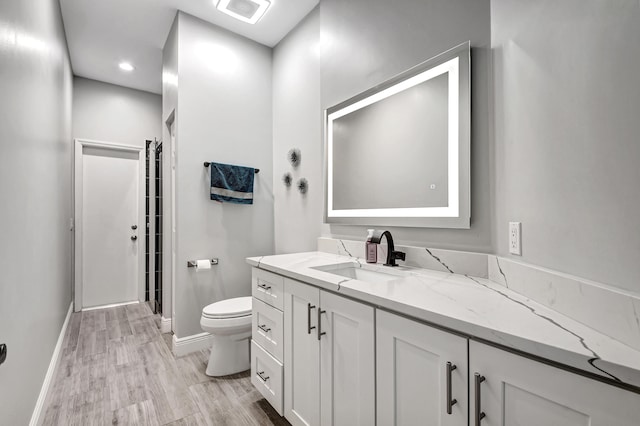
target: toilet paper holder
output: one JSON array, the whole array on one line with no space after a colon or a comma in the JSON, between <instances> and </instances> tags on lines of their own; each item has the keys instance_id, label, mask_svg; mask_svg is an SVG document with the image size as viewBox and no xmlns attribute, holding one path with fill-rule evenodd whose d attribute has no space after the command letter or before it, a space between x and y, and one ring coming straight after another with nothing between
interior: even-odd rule
<instances>
[{"instance_id":1,"label":"toilet paper holder","mask_svg":"<svg viewBox=\"0 0 640 426\"><path fill-rule=\"evenodd\" d=\"M192 267L196 267L197 263L197 261L195 260L190 260L188 261L187 262L187 267L192 268ZM212 258L214 259L210 259L211 265L217 265L219 262L218 258Z\"/></svg>"}]
</instances>

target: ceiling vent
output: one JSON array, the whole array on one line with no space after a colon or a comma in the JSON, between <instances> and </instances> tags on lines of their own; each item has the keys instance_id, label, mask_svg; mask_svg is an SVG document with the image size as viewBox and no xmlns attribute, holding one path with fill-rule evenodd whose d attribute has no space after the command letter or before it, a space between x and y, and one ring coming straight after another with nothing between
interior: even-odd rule
<instances>
[{"instance_id":1,"label":"ceiling vent","mask_svg":"<svg viewBox=\"0 0 640 426\"><path fill-rule=\"evenodd\" d=\"M270 2L266 0L219 0L217 3L217 9L226 14L244 22L254 24L263 16L270 5Z\"/></svg>"}]
</instances>

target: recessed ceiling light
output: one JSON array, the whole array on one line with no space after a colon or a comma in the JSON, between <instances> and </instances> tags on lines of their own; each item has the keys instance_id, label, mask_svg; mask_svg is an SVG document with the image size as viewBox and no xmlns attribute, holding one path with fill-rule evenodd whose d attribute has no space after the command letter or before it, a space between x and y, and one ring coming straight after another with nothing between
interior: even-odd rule
<instances>
[{"instance_id":1,"label":"recessed ceiling light","mask_svg":"<svg viewBox=\"0 0 640 426\"><path fill-rule=\"evenodd\" d=\"M254 24L263 16L270 5L269 0L213 0L216 5L217 9L226 14L244 22Z\"/></svg>"},{"instance_id":2,"label":"recessed ceiling light","mask_svg":"<svg viewBox=\"0 0 640 426\"><path fill-rule=\"evenodd\" d=\"M119 68L124 71L130 72L134 70L135 68L134 66L127 62L122 62L119 64Z\"/></svg>"}]
</instances>

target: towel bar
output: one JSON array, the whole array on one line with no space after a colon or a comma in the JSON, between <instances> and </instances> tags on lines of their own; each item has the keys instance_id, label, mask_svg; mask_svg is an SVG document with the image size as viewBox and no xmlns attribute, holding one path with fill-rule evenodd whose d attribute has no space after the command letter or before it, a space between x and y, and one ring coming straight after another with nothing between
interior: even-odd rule
<instances>
[{"instance_id":1,"label":"towel bar","mask_svg":"<svg viewBox=\"0 0 640 426\"><path fill-rule=\"evenodd\" d=\"M210 162L204 162L204 167L207 168L210 166ZM257 168L253 170L256 172L254 173L258 174L260 171L261 170Z\"/></svg>"},{"instance_id":2,"label":"towel bar","mask_svg":"<svg viewBox=\"0 0 640 426\"><path fill-rule=\"evenodd\" d=\"M187 267L191 268L192 267L196 267L197 263L198 262L194 260L190 260L188 261L187 262ZM214 259L210 259L211 263L211 265L217 265L219 262L218 258L212 258Z\"/></svg>"}]
</instances>

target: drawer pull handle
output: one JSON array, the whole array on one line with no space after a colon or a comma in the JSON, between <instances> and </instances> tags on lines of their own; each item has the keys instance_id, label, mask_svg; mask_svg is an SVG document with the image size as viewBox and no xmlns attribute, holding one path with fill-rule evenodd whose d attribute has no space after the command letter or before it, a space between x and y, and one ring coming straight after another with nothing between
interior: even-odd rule
<instances>
[{"instance_id":1,"label":"drawer pull handle","mask_svg":"<svg viewBox=\"0 0 640 426\"><path fill-rule=\"evenodd\" d=\"M308 318L307 323L308 333L310 336L312 330L316 328L315 326L311 326L311 310L316 308L315 305L311 305L311 303L308 303L307 310Z\"/></svg>"},{"instance_id":2,"label":"drawer pull handle","mask_svg":"<svg viewBox=\"0 0 640 426\"><path fill-rule=\"evenodd\" d=\"M262 325L258 325L258 328L266 333L270 331L271 329L272 328L268 328L266 324Z\"/></svg>"},{"instance_id":3,"label":"drawer pull handle","mask_svg":"<svg viewBox=\"0 0 640 426\"><path fill-rule=\"evenodd\" d=\"M458 367L450 362L446 362L446 390L447 396L446 394L447 406L447 414L452 415L452 406L456 404L457 400L452 398L452 393L451 378L453 369L454 371Z\"/></svg>"},{"instance_id":4,"label":"drawer pull handle","mask_svg":"<svg viewBox=\"0 0 640 426\"><path fill-rule=\"evenodd\" d=\"M258 377L264 382L266 382L269 378L269 376L266 376L265 378L264 373L266 372L262 371L261 372L257 372Z\"/></svg>"},{"instance_id":5,"label":"drawer pull handle","mask_svg":"<svg viewBox=\"0 0 640 426\"><path fill-rule=\"evenodd\" d=\"M485 381L485 377L480 375L479 373L474 373L475 379L475 426L480 426L482 419L486 416L484 412L481 411L481 383Z\"/></svg>"},{"instance_id":6,"label":"drawer pull handle","mask_svg":"<svg viewBox=\"0 0 640 426\"><path fill-rule=\"evenodd\" d=\"M259 287L265 290L266 291L270 290L271 288L272 287L265 284L260 283L259 285L258 283L258 287Z\"/></svg>"},{"instance_id":7,"label":"drawer pull handle","mask_svg":"<svg viewBox=\"0 0 640 426\"><path fill-rule=\"evenodd\" d=\"M326 313L326 311L321 309L318 309L317 314L317 340L319 341L321 340L321 336L326 334L326 332L322 332L321 329L321 315L324 313Z\"/></svg>"}]
</instances>

